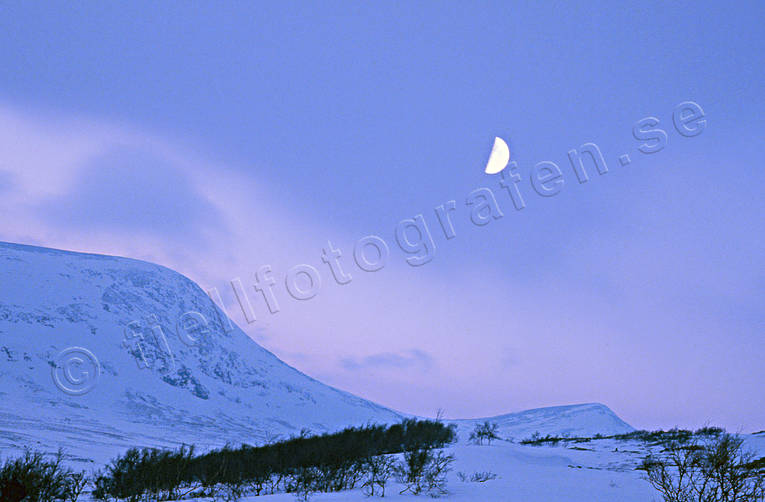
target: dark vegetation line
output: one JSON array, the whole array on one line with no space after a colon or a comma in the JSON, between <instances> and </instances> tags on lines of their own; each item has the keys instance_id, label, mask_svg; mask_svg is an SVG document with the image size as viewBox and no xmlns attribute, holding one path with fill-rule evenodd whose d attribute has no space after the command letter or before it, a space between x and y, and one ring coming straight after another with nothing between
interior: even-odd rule
<instances>
[{"instance_id":1,"label":"dark vegetation line","mask_svg":"<svg viewBox=\"0 0 765 502\"><path fill-rule=\"evenodd\" d=\"M610 435L605 435L597 434L591 437L559 436L554 436L550 435L542 436L537 432L529 438L520 441L521 444L538 446L545 444L556 444L560 442L567 443L571 442L576 443L584 443L596 440L610 439L621 441L642 441L648 443L662 444L672 441L684 442L688 441L695 436L712 437L720 436L726 432L725 429L718 427L704 427L694 431L681 429L659 430L652 431L640 430L622 434Z\"/></svg>"},{"instance_id":2,"label":"dark vegetation line","mask_svg":"<svg viewBox=\"0 0 765 502\"><path fill-rule=\"evenodd\" d=\"M332 492L360 488L368 495L383 495L391 477L404 485L404 492L437 496L446 493L446 475L454 458L437 450L456 440L454 428L437 421L411 419L391 426L373 425L346 429L336 433L311 436L307 434L261 446L226 447L197 455L193 447L183 447L177 450L131 449L90 478L61 467L61 452L54 461L46 461L41 454L31 453L0 466L0 500L14 502L76 501L86 485L92 486L92 497L98 500L131 502L175 500L191 497L212 497L216 500L233 501L243 497L285 492L293 493L305 501L313 492Z\"/></svg>"}]
</instances>

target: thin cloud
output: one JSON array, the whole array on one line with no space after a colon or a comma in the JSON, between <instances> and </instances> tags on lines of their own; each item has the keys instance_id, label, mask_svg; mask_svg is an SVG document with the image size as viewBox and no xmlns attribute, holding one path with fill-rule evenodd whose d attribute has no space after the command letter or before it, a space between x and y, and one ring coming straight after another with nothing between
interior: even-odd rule
<instances>
[{"instance_id":1,"label":"thin cloud","mask_svg":"<svg viewBox=\"0 0 765 502\"><path fill-rule=\"evenodd\" d=\"M412 368L429 369L433 363L433 359L431 355L419 349L413 349L399 353L387 352L379 353L360 358L345 358L341 360L340 364L345 370L353 371L376 368L381 369L407 369Z\"/></svg>"}]
</instances>

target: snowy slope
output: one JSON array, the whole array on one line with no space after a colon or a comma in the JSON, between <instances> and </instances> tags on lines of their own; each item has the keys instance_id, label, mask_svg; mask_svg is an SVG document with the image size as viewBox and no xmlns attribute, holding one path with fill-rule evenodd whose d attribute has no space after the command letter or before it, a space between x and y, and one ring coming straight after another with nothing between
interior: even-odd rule
<instances>
[{"instance_id":1,"label":"snowy slope","mask_svg":"<svg viewBox=\"0 0 765 502\"><path fill-rule=\"evenodd\" d=\"M458 426L459 437L468 437L475 424L487 421L497 424L500 438L516 441L526 439L537 433L543 436L547 435L577 437L591 437L597 434L610 435L630 432L636 430L623 421L605 405L597 403L551 407L528 410L520 412L482 419L466 420L456 420L452 422Z\"/></svg>"},{"instance_id":2,"label":"snowy slope","mask_svg":"<svg viewBox=\"0 0 765 502\"><path fill-rule=\"evenodd\" d=\"M190 280L164 267L131 259L76 253L0 242L0 451L6 454L28 445L50 452L62 445L69 454L101 464L131 446L173 446L190 442L204 449L225 444L258 443L278 435L292 435L304 428L319 432L370 422L387 423L400 420L403 415L315 381L279 360L226 320L205 293ZM589 404L533 410L493 418L503 437L521 439L535 432L574 435L611 434L633 430L603 405ZM66 366L58 355L69 347L85 348L97 358L101 372L92 389L84 395L69 395L54 385L54 374L61 383L63 370L70 369L71 382L86 381L95 373L86 363ZM195 312L209 323L207 332L178 330L178 322L187 312ZM465 439L475 420L455 421Z\"/></svg>"}]
</instances>

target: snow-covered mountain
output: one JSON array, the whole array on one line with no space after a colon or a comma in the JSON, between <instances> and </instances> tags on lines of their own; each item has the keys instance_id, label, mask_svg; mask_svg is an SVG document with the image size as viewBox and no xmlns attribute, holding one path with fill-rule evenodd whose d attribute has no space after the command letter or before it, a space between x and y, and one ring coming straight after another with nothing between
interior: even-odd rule
<instances>
[{"instance_id":1,"label":"snow-covered mountain","mask_svg":"<svg viewBox=\"0 0 765 502\"><path fill-rule=\"evenodd\" d=\"M62 446L70 454L102 463L131 446L173 446L191 442L203 448L232 443L257 443L274 436L295 434L305 427L317 433L370 422L386 423L401 420L402 414L325 385L292 368L253 341L225 317L200 287L185 277L164 267L136 260L5 243L0 245L0 451L28 446L49 451ZM633 430L603 405L580 405L528 411L494 418L506 437L522 438L536 433L609 434ZM471 428L474 421L456 421L460 429Z\"/></svg>"},{"instance_id":2,"label":"snow-covered mountain","mask_svg":"<svg viewBox=\"0 0 765 502\"><path fill-rule=\"evenodd\" d=\"M317 382L279 360L237 328L230 329L213 302L196 284L179 274L161 266L130 259L76 253L12 244L0 244L0 398L4 404L0 417L0 443L28 444L40 441L64 445L70 453L101 445L108 456L131 445L170 445L193 442L202 446L261 441L269 435L298 433L303 427L319 432L368 421L387 422L401 419L398 413ZM95 370L79 351L70 354L76 359L67 367L57 356L68 347L83 347L97 358L101 371L94 388L84 395L68 395L55 385L54 376L68 390L79 393L78 383L86 383ZM177 330L179 322L208 322L207 333L186 329Z\"/></svg>"}]
</instances>

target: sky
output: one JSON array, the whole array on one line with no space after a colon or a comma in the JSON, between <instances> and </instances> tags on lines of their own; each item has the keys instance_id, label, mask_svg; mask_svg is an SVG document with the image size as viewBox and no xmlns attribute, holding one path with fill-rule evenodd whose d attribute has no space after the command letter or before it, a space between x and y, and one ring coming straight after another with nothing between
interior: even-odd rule
<instances>
[{"instance_id":1,"label":"sky","mask_svg":"<svg viewBox=\"0 0 765 502\"><path fill-rule=\"evenodd\" d=\"M441 408L449 418L480 417L551 405L601 401L636 428L698 427L711 423L742 431L765 430L765 209L763 161L765 150L765 3L640 2L629 6L608 2L135 2L2 2L0 10L0 240L145 259L173 268L220 294L224 309L252 338L290 364L324 382L401 411L432 416ZM598 146L608 170L604 174L582 153L589 180L580 184L568 155L589 142ZM516 164L498 176L483 173L495 136L505 139ZM272 306L254 286L266 265L274 280ZM524 202L518 210L508 187L516 187Z\"/></svg>"}]
</instances>

